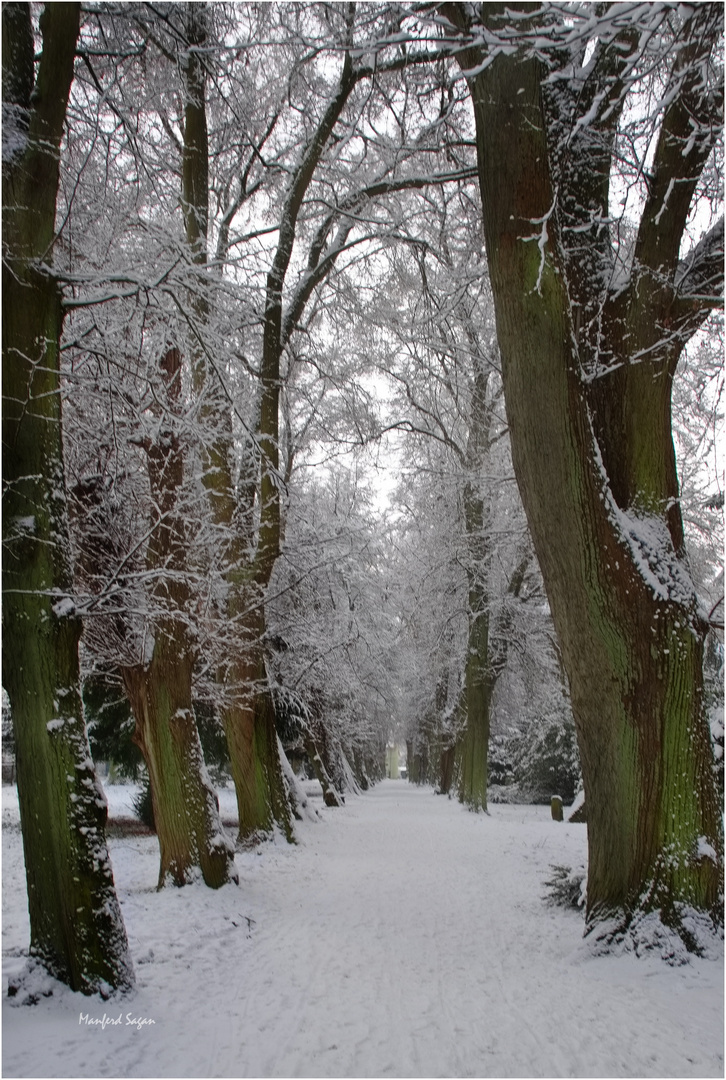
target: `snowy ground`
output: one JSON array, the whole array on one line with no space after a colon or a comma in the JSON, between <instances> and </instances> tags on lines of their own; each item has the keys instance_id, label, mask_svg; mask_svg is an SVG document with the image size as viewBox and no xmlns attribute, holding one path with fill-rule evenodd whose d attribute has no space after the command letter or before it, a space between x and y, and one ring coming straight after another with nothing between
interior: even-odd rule
<instances>
[{"instance_id":1,"label":"snowy ground","mask_svg":"<svg viewBox=\"0 0 726 1080\"><path fill-rule=\"evenodd\" d=\"M155 838L111 839L111 855L136 969L137 989L127 998L104 1003L60 988L35 1006L13 1006L6 993L8 979L21 969L28 940L23 862L14 789L3 788L3 1075L7 1077L435 1077L710 1077L723 1075L723 957L671 968L655 956L594 958L581 938L582 922L577 913L549 907L541 899L551 865L585 862L585 826L553 823L546 807L494 806L490 816L474 816L454 803L400 781L387 781L338 810L320 809L322 821L302 827L299 845L271 844L236 855L242 883L213 893L202 885L156 892L158 857ZM112 816L122 812L129 788L109 790ZM78 1023L81 1016L123 1018L115 1027ZM141 1026L126 1022L128 1017L154 1021ZM231 805L225 791L222 812Z\"/></svg>"}]
</instances>

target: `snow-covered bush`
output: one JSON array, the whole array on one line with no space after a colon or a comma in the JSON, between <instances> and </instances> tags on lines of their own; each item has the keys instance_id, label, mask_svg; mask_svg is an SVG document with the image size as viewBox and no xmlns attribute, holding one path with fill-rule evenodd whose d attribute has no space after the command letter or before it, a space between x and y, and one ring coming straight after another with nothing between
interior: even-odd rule
<instances>
[{"instance_id":1,"label":"snow-covered bush","mask_svg":"<svg viewBox=\"0 0 726 1080\"><path fill-rule=\"evenodd\" d=\"M545 899L552 905L580 910L584 909L586 894L587 873L584 866L569 867L561 865L552 865L552 876L544 883L547 890Z\"/></svg>"}]
</instances>

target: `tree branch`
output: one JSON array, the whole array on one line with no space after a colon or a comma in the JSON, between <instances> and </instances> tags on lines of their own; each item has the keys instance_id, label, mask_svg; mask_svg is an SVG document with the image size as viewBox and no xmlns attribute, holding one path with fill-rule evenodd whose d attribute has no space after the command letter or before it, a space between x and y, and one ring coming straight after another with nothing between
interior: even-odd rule
<instances>
[{"instance_id":1,"label":"tree branch","mask_svg":"<svg viewBox=\"0 0 726 1080\"><path fill-rule=\"evenodd\" d=\"M671 283L676 271L680 246L696 186L721 129L723 121L723 87L712 88L706 83L705 69L723 31L723 8L717 4L704 4L694 7L683 29L683 39L676 43L677 57L663 97L670 103L666 109L655 153L647 201L642 216L635 249L635 282L645 272L662 278L665 283Z\"/></svg>"}]
</instances>

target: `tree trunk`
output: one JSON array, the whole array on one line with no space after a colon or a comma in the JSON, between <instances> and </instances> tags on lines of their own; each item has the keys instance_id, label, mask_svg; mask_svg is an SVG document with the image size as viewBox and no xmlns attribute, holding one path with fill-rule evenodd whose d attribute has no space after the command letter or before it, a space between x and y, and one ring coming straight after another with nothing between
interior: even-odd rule
<instances>
[{"instance_id":1,"label":"tree trunk","mask_svg":"<svg viewBox=\"0 0 726 1080\"><path fill-rule=\"evenodd\" d=\"M193 388L199 399L199 420L204 437L201 453L202 482L220 546L215 556L227 589L217 614L226 625L217 678L222 690L221 716L227 740L239 814L239 837L243 842L270 832L277 823L289 840L294 839L291 812L280 761L273 702L267 681L263 640L265 626L263 600L247 609L249 596L266 588L279 545L279 496L269 491L267 469L263 473L262 487L265 505L260 526L262 536L254 566L249 562L254 540L254 503L257 485L251 481L244 463L238 486L234 479L235 452L231 410L221 376L204 347L204 332L211 316L207 256L209 206L208 181L208 140L205 93L206 62L202 51L207 41L207 4L197 4L187 8L186 31L190 48L184 66L185 111L182 200L187 242L198 273L189 301L198 325L190 343ZM260 445L270 429L272 446L277 453L277 405L279 390L276 375L273 388L268 379L263 394ZM228 255L220 236L218 262ZM243 452L255 452L250 439Z\"/></svg>"},{"instance_id":2,"label":"tree trunk","mask_svg":"<svg viewBox=\"0 0 726 1080\"><path fill-rule=\"evenodd\" d=\"M150 664L124 668L122 672L126 691L136 720L134 739L142 752L149 776L156 829L160 847L159 889L169 880L178 887L194 881L200 874L207 885L216 888L238 878L232 862L234 847L222 828L217 798L208 776L192 706L192 676L193 656L180 638L172 622L157 626L153 658Z\"/></svg>"},{"instance_id":3,"label":"tree trunk","mask_svg":"<svg viewBox=\"0 0 726 1080\"><path fill-rule=\"evenodd\" d=\"M152 584L149 599L152 606L151 625L154 641L151 661L121 669L136 724L134 740L142 751L148 772L160 851L159 888L170 878L177 886L193 881L200 871L206 884L214 888L238 878L234 863L234 847L225 835L204 760L192 704L192 674L196 655L187 625L189 601L186 530L179 504L184 485L184 457L175 425L181 394L181 355L177 349L168 350L160 364L162 386L156 394L158 419L154 437L145 441L154 514L153 527L147 551L147 567Z\"/></svg>"},{"instance_id":4,"label":"tree trunk","mask_svg":"<svg viewBox=\"0 0 726 1080\"><path fill-rule=\"evenodd\" d=\"M344 804L344 799L342 795L342 783L337 788L332 776L335 771L331 758L329 743L326 730L321 720L308 715L304 734L306 754L315 772L316 777L322 786L324 804L329 807L338 807Z\"/></svg>"},{"instance_id":5,"label":"tree trunk","mask_svg":"<svg viewBox=\"0 0 726 1080\"><path fill-rule=\"evenodd\" d=\"M427 739L415 738L412 744L412 754L410 758L409 775L409 781L418 785L422 785L430 782L429 771L429 744Z\"/></svg>"},{"instance_id":6,"label":"tree trunk","mask_svg":"<svg viewBox=\"0 0 726 1080\"><path fill-rule=\"evenodd\" d=\"M490 729L490 710L493 682L490 672L488 651L489 621L487 609L482 607L482 598L478 589L471 589L469 598L470 608L470 620L463 700L465 705L465 724L459 747L459 800L473 811L487 810L488 753Z\"/></svg>"},{"instance_id":7,"label":"tree trunk","mask_svg":"<svg viewBox=\"0 0 726 1080\"><path fill-rule=\"evenodd\" d=\"M353 771L357 782L362 791L367 791L370 786L370 779L367 770L364 752L356 747L353 752Z\"/></svg>"},{"instance_id":8,"label":"tree trunk","mask_svg":"<svg viewBox=\"0 0 726 1080\"><path fill-rule=\"evenodd\" d=\"M105 840L106 804L90 755L80 693L78 654L81 621L74 615L61 429L60 342L63 318L60 290L49 267L58 185L58 157L73 69L80 8L77 4L48 5L40 19L44 48L33 86L33 43L29 5L8 4L3 7L3 101L14 108L12 122L21 148L4 164L3 259L3 683L10 697L17 759L17 779L26 870L31 935L30 952L55 976L85 994L133 985L133 972Z\"/></svg>"},{"instance_id":9,"label":"tree trunk","mask_svg":"<svg viewBox=\"0 0 726 1080\"><path fill-rule=\"evenodd\" d=\"M277 823L290 843L294 840L293 826L280 759L273 698L268 684L262 637L264 628L263 617L260 609L246 648L239 649L236 656L228 665L225 673L226 693L222 716L227 739L239 813L239 840L249 842L271 832Z\"/></svg>"},{"instance_id":10,"label":"tree trunk","mask_svg":"<svg viewBox=\"0 0 726 1080\"><path fill-rule=\"evenodd\" d=\"M663 332L663 306L641 280L620 296L600 360L616 357L621 375L591 393L583 376L585 345L580 330L580 303L599 304L602 276L588 275L566 251L559 229L566 201L561 188L556 204L547 141L542 64L523 52L499 57L469 83L474 103L486 246L494 299L515 470L569 678L588 806L589 863L587 917L589 928L611 916L620 930L639 912L659 910L664 921L679 925L684 904L718 915L722 841L708 728L703 708L702 669L704 631L685 558L670 422L670 372L674 367L672 336L665 370L662 346L650 342L651 363L630 364L630 350L641 353L650 335ZM569 145L573 183L591 177L592 162L577 159L577 143ZM464 66L482 62L480 52L463 53ZM503 13L500 4L483 8L487 19Z\"/></svg>"},{"instance_id":11,"label":"tree trunk","mask_svg":"<svg viewBox=\"0 0 726 1080\"><path fill-rule=\"evenodd\" d=\"M489 435L490 417L487 407L488 372L485 368L477 371L474 382L466 457L468 476L464 494L464 511L468 556L468 616L469 622L463 700L465 725L458 749L459 770L459 800L474 811L487 810L488 756L490 729L490 712L494 678L489 653L489 583L491 548L488 534L489 522L489 507L481 488L485 484L484 473L489 454L490 439Z\"/></svg>"},{"instance_id":12,"label":"tree trunk","mask_svg":"<svg viewBox=\"0 0 726 1080\"><path fill-rule=\"evenodd\" d=\"M452 744L441 751L439 772L440 776L439 783L439 789L442 794L449 794L454 782L457 751L456 745Z\"/></svg>"}]
</instances>

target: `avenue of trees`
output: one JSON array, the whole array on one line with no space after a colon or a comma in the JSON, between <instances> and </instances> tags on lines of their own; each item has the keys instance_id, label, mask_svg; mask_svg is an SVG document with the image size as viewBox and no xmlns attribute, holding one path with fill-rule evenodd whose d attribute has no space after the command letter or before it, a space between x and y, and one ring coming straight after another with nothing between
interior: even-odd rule
<instances>
[{"instance_id":1,"label":"avenue of trees","mask_svg":"<svg viewBox=\"0 0 726 1080\"><path fill-rule=\"evenodd\" d=\"M305 806L291 764L307 761L332 808L381 778L387 741L406 742L410 781L430 784L478 812L514 779L533 797L584 786L589 846L586 929L605 946L654 910L694 948L691 914L722 925L722 734L708 725L718 703L723 627L718 431L723 371L723 10L721 4L220 4L3 4L3 684L10 700L31 923L31 955L75 989L90 992L130 987L134 976L105 841L105 799L95 773L84 715L120 745L132 739L148 778L160 853L159 887L201 879L213 889L237 880L234 838L225 834L204 753L213 738L236 789L241 844L278 831L291 842Z\"/></svg>"}]
</instances>

